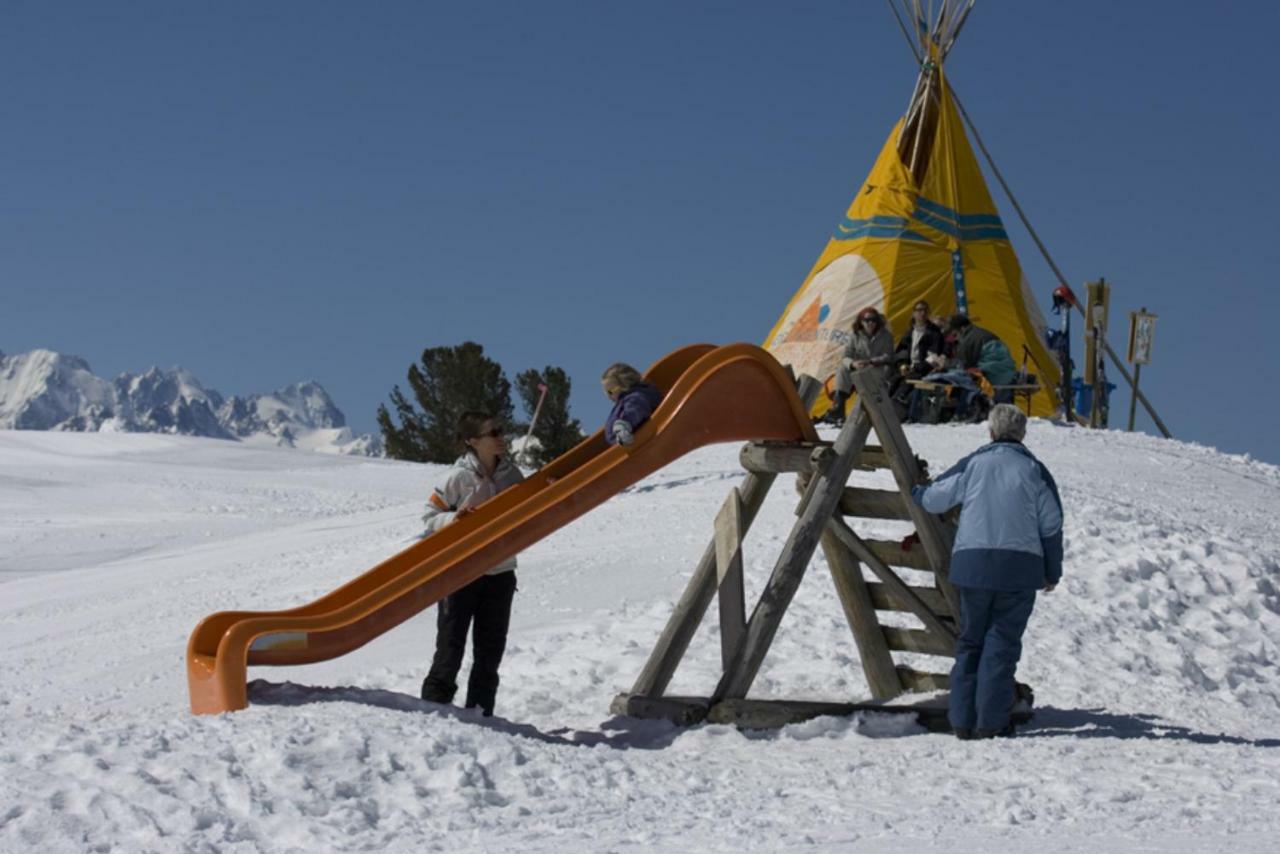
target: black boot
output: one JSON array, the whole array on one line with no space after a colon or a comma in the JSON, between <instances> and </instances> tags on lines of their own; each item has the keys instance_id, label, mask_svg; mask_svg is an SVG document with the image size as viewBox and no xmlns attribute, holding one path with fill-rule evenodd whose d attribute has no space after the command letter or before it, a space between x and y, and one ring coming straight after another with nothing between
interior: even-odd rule
<instances>
[{"instance_id":1,"label":"black boot","mask_svg":"<svg viewBox=\"0 0 1280 854\"><path fill-rule=\"evenodd\" d=\"M818 423L828 424L839 426L844 424L845 405L848 398L848 394L837 392L833 395L831 406L823 416L818 421Z\"/></svg>"}]
</instances>

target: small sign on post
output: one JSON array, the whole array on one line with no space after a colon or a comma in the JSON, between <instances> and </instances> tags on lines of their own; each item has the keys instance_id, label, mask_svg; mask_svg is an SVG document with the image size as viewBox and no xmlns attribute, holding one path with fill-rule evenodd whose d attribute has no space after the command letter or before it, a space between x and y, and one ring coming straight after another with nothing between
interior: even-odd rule
<instances>
[{"instance_id":1,"label":"small sign on post","mask_svg":"<svg viewBox=\"0 0 1280 854\"><path fill-rule=\"evenodd\" d=\"M1148 313L1144 306L1139 312L1130 312L1130 327L1129 331L1127 361L1134 365L1133 391L1128 422L1128 431L1132 432L1134 428L1141 366L1150 363L1154 336L1154 327L1158 316Z\"/></svg>"}]
</instances>

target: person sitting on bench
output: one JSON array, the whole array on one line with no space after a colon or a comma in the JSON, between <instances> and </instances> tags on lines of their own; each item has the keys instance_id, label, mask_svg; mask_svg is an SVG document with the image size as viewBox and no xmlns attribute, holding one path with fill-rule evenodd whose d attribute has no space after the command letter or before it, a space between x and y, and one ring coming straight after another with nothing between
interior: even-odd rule
<instances>
[{"instance_id":1,"label":"person sitting on bench","mask_svg":"<svg viewBox=\"0 0 1280 854\"><path fill-rule=\"evenodd\" d=\"M873 307L866 307L859 312L853 326L851 339L845 350L835 376L835 389L830 407L819 423L843 424L845 405L853 390L852 372L870 367L879 369L884 379L888 379L894 351L894 343L884 317Z\"/></svg>"}]
</instances>

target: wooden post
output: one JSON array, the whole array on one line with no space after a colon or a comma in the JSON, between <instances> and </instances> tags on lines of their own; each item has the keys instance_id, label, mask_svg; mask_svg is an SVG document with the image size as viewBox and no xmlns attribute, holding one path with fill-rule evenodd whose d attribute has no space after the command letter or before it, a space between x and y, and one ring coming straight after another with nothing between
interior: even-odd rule
<instances>
[{"instance_id":1,"label":"wooden post","mask_svg":"<svg viewBox=\"0 0 1280 854\"><path fill-rule=\"evenodd\" d=\"M715 522L715 538L716 568L719 608L722 666L727 669L745 634L745 607L742 552L742 504L740 491L735 487L726 500Z\"/></svg>"},{"instance_id":2,"label":"wooden post","mask_svg":"<svg viewBox=\"0 0 1280 854\"><path fill-rule=\"evenodd\" d=\"M1092 384L1093 399L1089 417L1089 426L1093 428L1104 428L1108 425L1103 406L1103 400L1106 395L1105 363L1102 358L1102 344L1106 341L1109 307L1109 285L1101 278L1096 282L1087 283L1086 332L1086 361L1085 382Z\"/></svg>"},{"instance_id":3,"label":"wooden post","mask_svg":"<svg viewBox=\"0 0 1280 854\"><path fill-rule=\"evenodd\" d=\"M714 538L706 548L686 588L631 690L631 696L659 697L665 692L717 589L716 543ZM741 514L739 526L741 538L745 536L776 478L772 473L748 472L739 488ZM796 392L807 410L812 405L821 389L821 383L811 376L801 375Z\"/></svg>"},{"instance_id":4,"label":"wooden post","mask_svg":"<svg viewBox=\"0 0 1280 854\"><path fill-rule=\"evenodd\" d=\"M716 543L714 539L706 548L702 557L647 661L631 690L632 695L659 697L665 692L680 661L683 657L717 589ZM747 473L739 489L741 506L740 531L744 537L777 476L771 474Z\"/></svg>"},{"instance_id":5,"label":"wooden post","mask_svg":"<svg viewBox=\"0 0 1280 854\"><path fill-rule=\"evenodd\" d=\"M821 535L821 544L829 566L837 593L854 638L872 696L877 699L887 699L901 694L904 689L879 622L859 563L842 543L828 525Z\"/></svg>"},{"instance_id":6,"label":"wooden post","mask_svg":"<svg viewBox=\"0 0 1280 854\"><path fill-rule=\"evenodd\" d=\"M1134 365L1134 375L1133 379L1131 400L1129 412L1127 428L1128 432L1133 432L1135 425L1136 405L1137 405L1140 377L1141 363Z\"/></svg>"},{"instance_id":7,"label":"wooden post","mask_svg":"<svg viewBox=\"0 0 1280 854\"><path fill-rule=\"evenodd\" d=\"M824 477L813 477L806 492L805 510L792 530L748 623L746 638L730 668L726 670L712 697L713 702L721 699L745 697L773 640L779 624L797 589L828 520L832 517L854 463L870 432L871 423L860 400L833 445L835 455Z\"/></svg>"}]
</instances>

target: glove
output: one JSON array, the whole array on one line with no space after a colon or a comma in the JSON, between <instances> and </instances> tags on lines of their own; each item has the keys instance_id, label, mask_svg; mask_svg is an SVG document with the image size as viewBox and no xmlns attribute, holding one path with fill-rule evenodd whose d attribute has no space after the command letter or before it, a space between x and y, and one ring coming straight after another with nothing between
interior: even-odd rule
<instances>
[{"instance_id":1,"label":"glove","mask_svg":"<svg viewBox=\"0 0 1280 854\"><path fill-rule=\"evenodd\" d=\"M622 419L617 419L612 426L612 431L615 441L620 445L627 446L633 443L634 439L632 428L629 423Z\"/></svg>"}]
</instances>

